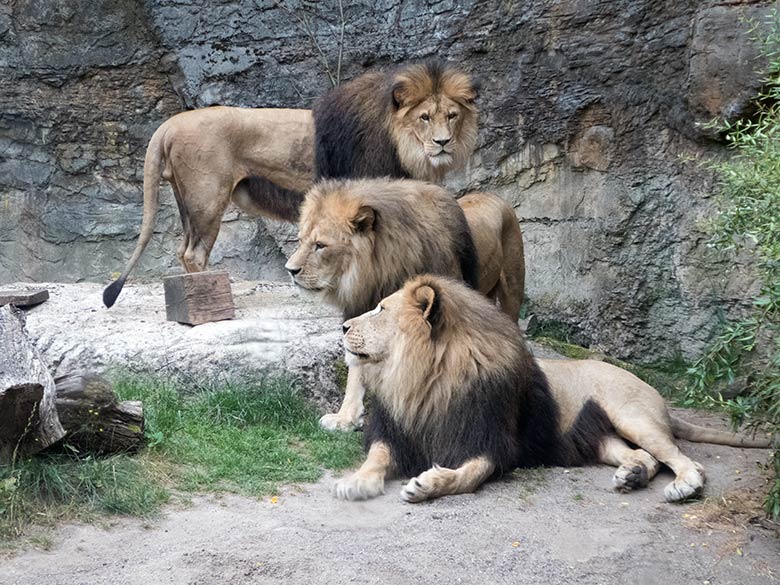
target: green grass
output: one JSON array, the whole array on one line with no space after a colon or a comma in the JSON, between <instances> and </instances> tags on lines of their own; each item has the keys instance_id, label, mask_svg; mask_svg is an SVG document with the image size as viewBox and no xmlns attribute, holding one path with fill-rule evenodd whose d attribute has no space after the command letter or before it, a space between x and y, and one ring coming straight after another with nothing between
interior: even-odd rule
<instances>
[{"instance_id":1,"label":"green grass","mask_svg":"<svg viewBox=\"0 0 780 585\"><path fill-rule=\"evenodd\" d=\"M129 378L116 385L117 393L123 398L144 401L149 450L177 466L173 474L177 488L188 490L216 490L258 495L274 492L280 483L317 481L324 468L339 469L353 465L360 455L359 435L355 434L327 433L318 427L316 412L295 390L289 382L279 378L266 380L256 385L224 384L197 388L192 396L185 397L174 387L159 381Z\"/></svg>"},{"instance_id":2,"label":"green grass","mask_svg":"<svg viewBox=\"0 0 780 585\"><path fill-rule=\"evenodd\" d=\"M327 433L319 429L316 410L300 396L291 382L280 378L268 378L254 383L234 384L198 384L196 388L181 388L169 382L150 377L122 376L114 386L121 399L142 400L144 404L147 446L140 454L99 458L78 454L72 449L30 457L0 469L0 537L9 538L23 534L30 525L50 523L63 518L90 519L103 514L152 516L174 491L226 491L254 496L275 493L280 484L317 481L324 468L338 470L354 465L361 455L360 433Z\"/></svg>"}]
</instances>

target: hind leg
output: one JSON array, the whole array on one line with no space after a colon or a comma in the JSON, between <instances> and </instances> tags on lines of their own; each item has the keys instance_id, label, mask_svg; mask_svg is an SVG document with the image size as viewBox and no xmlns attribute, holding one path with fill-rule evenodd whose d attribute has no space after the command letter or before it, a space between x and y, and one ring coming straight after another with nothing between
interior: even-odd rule
<instances>
[{"instance_id":1,"label":"hind leg","mask_svg":"<svg viewBox=\"0 0 780 585\"><path fill-rule=\"evenodd\" d=\"M495 469L493 462L484 457L477 457L467 461L461 466L455 469L442 468L436 465L408 482L401 492L401 498L406 501L414 503L447 495L473 492L490 477Z\"/></svg>"},{"instance_id":2,"label":"hind leg","mask_svg":"<svg viewBox=\"0 0 780 585\"><path fill-rule=\"evenodd\" d=\"M651 479L656 475L660 467L659 461L643 449L632 449L619 437L615 435L609 435L602 441L599 451L599 457L601 462L618 468L613 478L613 484L616 490L624 492L646 487Z\"/></svg>"},{"instance_id":3,"label":"hind leg","mask_svg":"<svg viewBox=\"0 0 780 585\"><path fill-rule=\"evenodd\" d=\"M173 186L182 221L183 231L183 239L178 249L177 254L186 272L191 273L207 270L210 253L220 230L222 217L230 201L232 183L226 175L217 174L213 175L194 174L185 176L175 175L171 182Z\"/></svg>"},{"instance_id":4,"label":"hind leg","mask_svg":"<svg viewBox=\"0 0 780 585\"><path fill-rule=\"evenodd\" d=\"M230 186L218 183L211 183L198 185L198 191L190 191L190 195L195 195L182 200L182 205L186 210L182 215L187 217L187 231L182 247L182 262L186 271L190 273L203 271L207 270L210 253L217 238L221 225L223 214L230 201Z\"/></svg>"},{"instance_id":5,"label":"hind leg","mask_svg":"<svg viewBox=\"0 0 780 585\"><path fill-rule=\"evenodd\" d=\"M646 418L632 421L630 425L621 426L615 425L619 434L649 453L656 459L670 467L676 476L674 481L667 485L664 491L665 499L670 502L677 502L698 495L702 492L705 482L704 472L702 466L684 455L673 441L673 437L669 426L654 420L651 415Z\"/></svg>"},{"instance_id":6,"label":"hind leg","mask_svg":"<svg viewBox=\"0 0 780 585\"><path fill-rule=\"evenodd\" d=\"M519 319L521 306L523 299L522 281L518 283L516 279L508 279L503 271L502 272L499 283L495 290L497 299L499 303L501 310L516 322Z\"/></svg>"},{"instance_id":7,"label":"hind leg","mask_svg":"<svg viewBox=\"0 0 780 585\"><path fill-rule=\"evenodd\" d=\"M173 177L170 182L180 214L180 218L182 225L182 238L177 248L177 257L185 271L190 272L185 265L184 258L185 252L189 244L191 228L190 226L188 210L184 202L182 192Z\"/></svg>"}]
</instances>

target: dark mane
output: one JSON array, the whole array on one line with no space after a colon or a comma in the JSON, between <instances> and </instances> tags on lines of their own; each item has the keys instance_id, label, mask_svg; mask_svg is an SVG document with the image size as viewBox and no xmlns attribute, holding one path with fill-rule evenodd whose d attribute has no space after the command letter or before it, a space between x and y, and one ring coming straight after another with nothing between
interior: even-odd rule
<instances>
[{"instance_id":1,"label":"dark mane","mask_svg":"<svg viewBox=\"0 0 780 585\"><path fill-rule=\"evenodd\" d=\"M315 179L377 177L410 178L409 174L403 169L391 136L384 122L393 107L392 98L392 76L385 73L368 73L333 89L317 101L313 109L315 132Z\"/></svg>"},{"instance_id":2,"label":"dark mane","mask_svg":"<svg viewBox=\"0 0 780 585\"><path fill-rule=\"evenodd\" d=\"M433 278L425 285L435 289L437 298L445 300L431 311L441 329L433 333L435 339L449 339L448 343L464 343L451 335L469 336L473 333L462 324L471 323L479 314L481 333L491 339L506 339L512 348L504 366L475 362L471 368L479 373L469 381L467 376L458 379L462 385L452 392L453 398L440 406L442 410L414 425L405 425L394 418L388 405L382 403L387 394L376 392L364 436L366 448L376 441L384 441L390 449L395 466L402 477L414 477L436 464L450 469L458 468L471 458L484 457L494 463L496 476L516 468L552 465L575 466L598 461L599 447L603 439L613 428L604 410L591 399L585 403L573 425L563 434L560 430L560 412L545 375L527 349L514 323L475 292L465 295L457 291L464 285L450 279ZM415 392L413 388L404 391Z\"/></svg>"},{"instance_id":3,"label":"dark mane","mask_svg":"<svg viewBox=\"0 0 780 585\"><path fill-rule=\"evenodd\" d=\"M366 178L386 176L396 178L412 178L411 174L404 169L398 155L396 146L387 127L386 121L398 107L394 95L396 74L411 70L402 67L383 72L369 72L331 90L316 102L313 109L315 132L315 180L330 178ZM433 60L416 67L416 71L422 71L432 93L440 93L446 84L445 79L451 69L441 62Z\"/></svg>"},{"instance_id":4,"label":"dark mane","mask_svg":"<svg viewBox=\"0 0 780 585\"><path fill-rule=\"evenodd\" d=\"M246 187L249 196L256 205L261 208L269 215L276 219L280 219L290 222L297 222L299 217L299 210L304 198L304 194L293 190L286 189L263 177L257 176L251 176L240 181L239 185Z\"/></svg>"}]
</instances>

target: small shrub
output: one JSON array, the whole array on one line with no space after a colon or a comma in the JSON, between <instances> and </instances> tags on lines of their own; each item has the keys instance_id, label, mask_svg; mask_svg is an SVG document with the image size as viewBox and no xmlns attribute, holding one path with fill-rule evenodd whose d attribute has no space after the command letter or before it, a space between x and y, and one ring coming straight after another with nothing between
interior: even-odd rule
<instances>
[{"instance_id":1,"label":"small shrub","mask_svg":"<svg viewBox=\"0 0 780 585\"><path fill-rule=\"evenodd\" d=\"M735 155L727 160L707 163L718 179L717 213L712 223L712 244L718 249L730 252L748 249L755 258L761 285L760 293L753 299L750 313L742 319L726 324L706 352L689 370L690 378L686 395L687 402L714 405L729 411L734 426L763 424L776 433L780 430L780 98L780 16L775 8L769 14L766 28L759 39L766 64L762 90L757 97L755 115L746 120L713 122L723 133ZM766 512L775 519L780 518L780 455L775 449L770 465L774 475L766 502ZM729 400L713 395L712 389L732 382L739 377L747 379L749 384L748 395Z\"/></svg>"}]
</instances>

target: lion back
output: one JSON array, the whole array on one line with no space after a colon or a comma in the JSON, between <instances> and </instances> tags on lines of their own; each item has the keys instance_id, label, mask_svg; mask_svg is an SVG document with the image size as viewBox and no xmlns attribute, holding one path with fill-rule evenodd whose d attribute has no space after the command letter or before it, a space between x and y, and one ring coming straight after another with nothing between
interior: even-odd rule
<instances>
[{"instance_id":1,"label":"lion back","mask_svg":"<svg viewBox=\"0 0 780 585\"><path fill-rule=\"evenodd\" d=\"M409 174L403 169L387 125L387 119L391 114L391 98L392 86L388 75L381 73L368 73L350 82L332 89L315 104L313 111L315 130L315 179L377 177L410 178Z\"/></svg>"}]
</instances>

